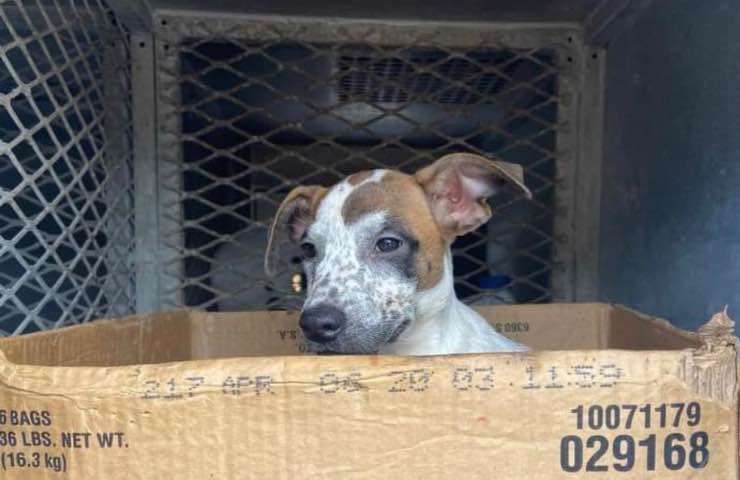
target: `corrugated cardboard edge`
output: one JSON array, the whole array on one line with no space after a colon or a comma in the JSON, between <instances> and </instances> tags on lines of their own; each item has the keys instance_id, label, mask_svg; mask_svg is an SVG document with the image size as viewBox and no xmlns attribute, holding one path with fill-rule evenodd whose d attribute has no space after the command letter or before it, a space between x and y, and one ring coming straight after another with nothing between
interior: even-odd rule
<instances>
[{"instance_id":1,"label":"corrugated cardboard edge","mask_svg":"<svg viewBox=\"0 0 740 480\"><path fill-rule=\"evenodd\" d=\"M702 341L702 345L698 350L686 351L678 367L678 377L685 382L688 388L700 397L716 401L729 408L736 404L738 396L738 361L736 349L739 340L734 335L734 323L727 314L726 310L714 315L706 324L699 328L698 335Z\"/></svg>"},{"instance_id":2,"label":"corrugated cardboard edge","mask_svg":"<svg viewBox=\"0 0 740 480\"><path fill-rule=\"evenodd\" d=\"M737 347L740 342L734 334L734 328L735 322L729 317L726 306L723 311L713 315L707 323L698 329L697 334L702 341L702 348L685 352L679 365L678 375L688 388L700 397L716 401L727 408L737 408L736 427L738 432L736 462L737 478L740 478L740 407L740 390L738 386L740 379L740 358L737 353Z\"/></svg>"}]
</instances>

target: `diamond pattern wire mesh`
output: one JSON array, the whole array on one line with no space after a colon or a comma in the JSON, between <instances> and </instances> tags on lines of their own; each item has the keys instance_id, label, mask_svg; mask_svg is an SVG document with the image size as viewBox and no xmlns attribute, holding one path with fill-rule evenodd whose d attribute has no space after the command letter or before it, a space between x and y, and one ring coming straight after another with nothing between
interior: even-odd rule
<instances>
[{"instance_id":1,"label":"diamond pattern wire mesh","mask_svg":"<svg viewBox=\"0 0 740 480\"><path fill-rule=\"evenodd\" d=\"M109 8L99 0L71 1L3 2L0 11L0 189L0 335L24 333L83 322L102 316L131 313L135 305L132 253L134 242L133 219L133 179L131 149L129 50L126 32L116 22Z\"/></svg>"},{"instance_id":2,"label":"diamond pattern wire mesh","mask_svg":"<svg viewBox=\"0 0 740 480\"><path fill-rule=\"evenodd\" d=\"M331 184L356 171L373 168L396 168L410 173L448 152L471 151L521 164L535 199L528 201L502 193L491 200L497 214L487 225L453 244L457 292L468 303L550 302L554 249L553 228L559 106L559 55L550 48L452 47L436 44L388 46L366 42L306 42L279 35L263 42L231 36L221 38L199 37L163 47L180 62L174 76L179 94L165 96L181 119L176 137L180 153L162 157L172 177L160 180L174 188L180 203L172 230L163 232L165 244L175 252L174 260L164 274L174 281L166 306L196 306L213 310L299 308L302 298L291 290L291 274L300 270L293 255L286 256L276 279L266 279L261 267L269 223L284 195L297 184Z\"/></svg>"}]
</instances>

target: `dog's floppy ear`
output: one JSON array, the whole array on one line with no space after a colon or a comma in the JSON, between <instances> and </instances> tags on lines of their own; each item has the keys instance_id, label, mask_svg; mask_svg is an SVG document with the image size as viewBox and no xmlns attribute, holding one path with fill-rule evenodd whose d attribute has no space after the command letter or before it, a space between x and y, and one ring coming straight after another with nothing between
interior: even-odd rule
<instances>
[{"instance_id":1,"label":"dog's floppy ear","mask_svg":"<svg viewBox=\"0 0 740 480\"><path fill-rule=\"evenodd\" d=\"M265 255L265 271L270 276L275 275L275 267L279 254L279 247L284 241L286 236L293 242L298 242L314 218L316 210L327 189L320 186L300 186L293 189L286 197L280 205L276 214L269 232L269 237Z\"/></svg>"},{"instance_id":2,"label":"dog's floppy ear","mask_svg":"<svg viewBox=\"0 0 740 480\"><path fill-rule=\"evenodd\" d=\"M531 198L531 193L524 183L522 166L516 164L490 160L479 155L468 153L456 153L443 156L432 164L416 172L415 178L425 191L433 215L445 236L451 241L454 237L462 235L475 229L487 221L492 215L486 199L507 185L511 185L527 198Z\"/></svg>"}]
</instances>

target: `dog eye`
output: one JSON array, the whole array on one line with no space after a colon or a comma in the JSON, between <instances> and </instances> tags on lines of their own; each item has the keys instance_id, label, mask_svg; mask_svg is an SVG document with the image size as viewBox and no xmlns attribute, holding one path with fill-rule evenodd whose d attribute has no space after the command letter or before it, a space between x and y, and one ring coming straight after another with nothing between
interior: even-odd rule
<instances>
[{"instance_id":1,"label":"dog eye","mask_svg":"<svg viewBox=\"0 0 740 480\"><path fill-rule=\"evenodd\" d=\"M388 237L384 237L379 239L376 243L376 249L383 253L387 253L396 250L400 247L401 243L399 239Z\"/></svg>"},{"instance_id":2,"label":"dog eye","mask_svg":"<svg viewBox=\"0 0 740 480\"><path fill-rule=\"evenodd\" d=\"M315 257L316 255L316 249L313 243L305 242L301 244L301 246L302 254L304 259L310 259Z\"/></svg>"}]
</instances>

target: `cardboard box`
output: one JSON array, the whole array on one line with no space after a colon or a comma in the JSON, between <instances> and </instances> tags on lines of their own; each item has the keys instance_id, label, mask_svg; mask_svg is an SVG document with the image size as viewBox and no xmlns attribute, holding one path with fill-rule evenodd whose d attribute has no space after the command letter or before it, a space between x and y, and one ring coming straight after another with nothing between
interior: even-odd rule
<instances>
[{"instance_id":1,"label":"cardboard box","mask_svg":"<svg viewBox=\"0 0 740 480\"><path fill-rule=\"evenodd\" d=\"M481 307L493 324L539 351L527 354L497 354L416 358L372 356L302 356L296 315L283 312L216 314L183 311L100 322L0 341L0 460L3 479L67 478L72 479L213 479L236 478L285 479L573 479L738 479L737 358L731 320L719 313L697 334L677 330L666 323L619 307L597 304Z\"/></svg>"}]
</instances>

